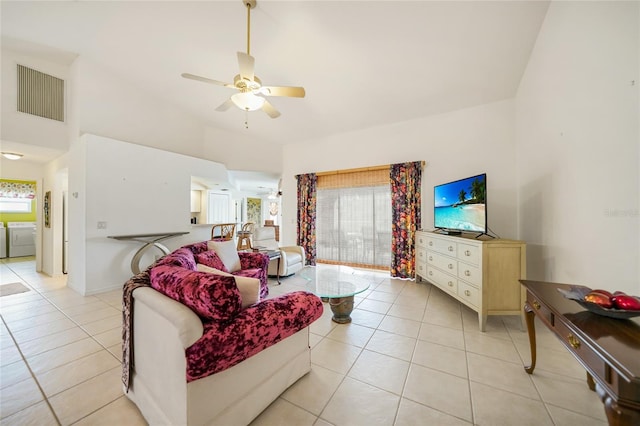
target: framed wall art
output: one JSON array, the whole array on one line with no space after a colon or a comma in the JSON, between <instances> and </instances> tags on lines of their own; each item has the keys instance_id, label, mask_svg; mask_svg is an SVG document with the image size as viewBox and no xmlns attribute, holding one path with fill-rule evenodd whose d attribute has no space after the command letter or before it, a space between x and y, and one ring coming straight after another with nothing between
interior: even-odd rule
<instances>
[{"instance_id":1,"label":"framed wall art","mask_svg":"<svg viewBox=\"0 0 640 426\"><path fill-rule=\"evenodd\" d=\"M47 191L45 194L44 199L43 209L44 221L44 226L47 228L51 228L51 191Z\"/></svg>"}]
</instances>

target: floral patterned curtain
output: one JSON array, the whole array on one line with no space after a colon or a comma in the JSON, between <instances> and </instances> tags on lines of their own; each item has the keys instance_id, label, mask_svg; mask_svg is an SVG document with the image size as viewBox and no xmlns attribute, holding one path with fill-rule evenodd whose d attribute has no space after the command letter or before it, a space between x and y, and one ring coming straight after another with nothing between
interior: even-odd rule
<instances>
[{"instance_id":1,"label":"floral patterned curtain","mask_svg":"<svg viewBox=\"0 0 640 426\"><path fill-rule=\"evenodd\" d=\"M421 188L422 162L410 162L391 165L390 170L391 195L392 203L392 231L391 254L391 276L399 278L415 278L415 233L421 223Z\"/></svg>"},{"instance_id":2,"label":"floral patterned curtain","mask_svg":"<svg viewBox=\"0 0 640 426\"><path fill-rule=\"evenodd\" d=\"M310 174L297 175L297 244L305 249L306 260L308 265L316 265L316 195L317 177L315 173L308 173Z\"/></svg>"},{"instance_id":3,"label":"floral patterned curtain","mask_svg":"<svg viewBox=\"0 0 640 426\"><path fill-rule=\"evenodd\" d=\"M34 199L36 194L36 184L32 182L20 181L0 181L0 198L19 198Z\"/></svg>"}]
</instances>

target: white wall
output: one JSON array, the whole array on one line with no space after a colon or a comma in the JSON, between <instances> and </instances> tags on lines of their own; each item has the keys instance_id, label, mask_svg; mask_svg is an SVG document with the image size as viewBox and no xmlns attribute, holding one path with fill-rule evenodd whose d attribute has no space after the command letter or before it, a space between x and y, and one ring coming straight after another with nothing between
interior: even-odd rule
<instances>
[{"instance_id":1,"label":"white wall","mask_svg":"<svg viewBox=\"0 0 640 426\"><path fill-rule=\"evenodd\" d=\"M84 295L87 291L86 274L87 269L86 260L88 259L86 249L87 245L86 236L86 215L88 194L87 193L87 171L88 167L86 163L87 153L87 146L84 138L73 140L68 155L69 172L68 177L68 191L70 195L68 204L69 222L69 256L67 286Z\"/></svg>"},{"instance_id":2,"label":"white wall","mask_svg":"<svg viewBox=\"0 0 640 426\"><path fill-rule=\"evenodd\" d=\"M143 146L92 135L83 135L74 148L70 162L69 193L78 192L78 198L70 197L70 216L71 228L70 245L74 247L69 276L73 277L71 286L82 294L91 294L118 288L131 276L130 262L134 253L141 247L141 243L112 240L107 236L170 232L193 231L190 222L190 191L192 174L215 180L226 180L226 169L221 164ZM203 235L211 229L198 227L192 235L164 242L167 247L174 249L185 244L204 240ZM106 229L97 229L98 222L106 222ZM159 251L151 251L150 262Z\"/></svg>"},{"instance_id":3,"label":"white wall","mask_svg":"<svg viewBox=\"0 0 640 426\"><path fill-rule=\"evenodd\" d=\"M8 160L0 156L0 178L6 179L25 180L37 181L43 177L44 173L44 168L42 164L28 161L23 159L19 160Z\"/></svg>"},{"instance_id":4,"label":"white wall","mask_svg":"<svg viewBox=\"0 0 640 426\"><path fill-rule=\"evenodd\" d=\"M639 116L639 19L639 2L552 2L520 86L516 100L518 175L519 234L528 244L528 278L570 283L640 294L639 251Z\"/></svg>"},{"instance_id":5,"label":"white wall","mask_svg":"<svg viewBox=\"0 0 640 426\"><path fill-rule=\"evenodd\" d=\"M433 186L442 183L487 172L487 207L489 227L502 238L517 238L515 149L514 106L512 99L499 102L430 117L338 135L316 142L312 145L294 144L285 146L283 152L282 208L283 212L283 245L292 244L296 241L296 174L363 167L422 160L428 162L423 172L422 189L422 224L425 229L433 229Z\"/></svg>"},{"instance_id":6,"label":"white wall","mask_svg":"<svg viewBox=\"0 0 640 426\"><path fill-rule=\"evenodd\" d=\"M282 146L267 142L247 136L243 137L227 131L210 127L206 127L205 131L204 144L203 149L199 156L225 164L228 170L269 172L279 174L282 169Z\"/></svg>"},{"instance_id":7,"label":"white wall","mask_svg":"<svg viewBox=\"0 0 640 426\"><path fill-rule=\"evenodd\" d=\"M195 156L201 154L204 134L203 124L181 110L170 105L106 69L84 57L80 57L73 63L75 111L78 117L78 126L80 134L87 133L104 136L170 151Z\"/></svg>"}]
</instances>

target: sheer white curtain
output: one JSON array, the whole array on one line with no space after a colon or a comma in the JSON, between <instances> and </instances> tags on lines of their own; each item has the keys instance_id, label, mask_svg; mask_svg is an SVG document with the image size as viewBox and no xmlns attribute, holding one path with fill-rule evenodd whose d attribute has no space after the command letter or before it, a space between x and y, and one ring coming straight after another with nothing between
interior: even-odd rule
<instances>
[{"instance_id":1,"label":"sheer white curtain","mask_svg":"<svg viewBox=\"0 0 640 426\"><path fill-rule=\"evenodd\" d=\"M375 266L387 268L390 266L391 245L391 198L389 185L331 189L317 189L316 227L317 259L350 264Z\"/></svg>"}]
</instances>

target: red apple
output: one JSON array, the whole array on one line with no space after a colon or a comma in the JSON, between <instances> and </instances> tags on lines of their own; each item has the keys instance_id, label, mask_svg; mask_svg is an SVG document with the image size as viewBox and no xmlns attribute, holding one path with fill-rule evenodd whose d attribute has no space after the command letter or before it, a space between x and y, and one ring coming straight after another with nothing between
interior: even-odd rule
<instances>
[{"instance_id":1,"label":"red apple","mask_svg":"<svg viewBox=\"0 0 640 426\"><path fill-rule=\"evenodd\" d=\"M626 294L623 294L615 296L611 299L613 304L617 309L628 310L640 310L640 299L632 296L624 295Z\"/></svg>"},{"instance_id":2,"label":"red apple","mask_svg":"<svg viewBox=\"0 0 640 426\"><path fill-rule=\"evenodd\" d=\"M588 294L584 296L584 300L588 302L594 303L604 308L611 308L613 305L612 298L600 292L593 291L588 293Z\"/></svg>"},{"instance_id":3,"label":"red apple","mask_svg":"<svg viewBox=\"0 0 640 426\"><path fill-rule=\"evenodd\" d=\"M610 298L614 296L615 295L606 290L600 289L595 289L590 292L595 293L599 293L604 295Z\"/></svg>"}]
</instances>

